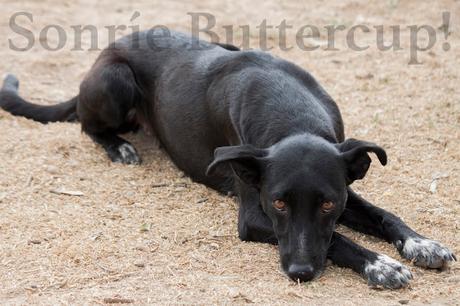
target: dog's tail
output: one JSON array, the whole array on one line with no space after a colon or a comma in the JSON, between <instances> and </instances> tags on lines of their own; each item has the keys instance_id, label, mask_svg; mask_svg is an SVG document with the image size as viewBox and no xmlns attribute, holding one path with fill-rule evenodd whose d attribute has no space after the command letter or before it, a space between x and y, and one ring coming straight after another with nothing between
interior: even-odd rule
<instances>
[{"instance_id":1,"label":"dog's tail","mask_svg":"<svg viewBox=\"0 0 460 306\"><path fill-rule=\"evenodd\" d=\"M28 102L18 95L19 81L13 74L7 74L2 87L0 90L0 108L16 116L22 116L43 123L65 121L77 121L78 119L76 111L78 100L78 95L68 101L54 105L39 105Z\"/></svg>"}]
</instances>

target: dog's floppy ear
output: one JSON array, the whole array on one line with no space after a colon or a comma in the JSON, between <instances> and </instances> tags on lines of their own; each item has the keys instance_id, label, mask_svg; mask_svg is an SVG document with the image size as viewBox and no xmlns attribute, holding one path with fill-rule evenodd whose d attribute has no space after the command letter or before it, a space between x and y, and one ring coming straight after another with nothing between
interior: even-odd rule
<instances>
[{"instance_id":1,"label":"dog's floppy ear","mask_svg":"<svg viewBox=\"0 0 460 306\"><path fill-rule=\"evenodd\" d=\"M336 146L341 153L341 155L346 164L347 170L346 176L347 180L347 184L351 184L353 181L361 179L364 177L371 163L371 159L367 153L372 152L376 154L379 160L382 165L387 165L387 156L385 150L381 147L375 144L375 143L358 140L350 138Z\"/></svg>"},{"instance_id":2,"label":"dog's floppy ear","mask_svg":"<svg viewBox=\"0 0 460 306\"><path fill-rule=\"evenodd\" d=\"M207 169L206 174L207 176L215 174L218 169L223 166L226 165L231 167L236 175L244 182L251 185L258 185L260 180L261 172L264 162L264 157L268 155L268 150L257 148L251 145L240 145L238 146L229 146L217 148L214 153L214 159Z\"/></svg>"}]
</instances>

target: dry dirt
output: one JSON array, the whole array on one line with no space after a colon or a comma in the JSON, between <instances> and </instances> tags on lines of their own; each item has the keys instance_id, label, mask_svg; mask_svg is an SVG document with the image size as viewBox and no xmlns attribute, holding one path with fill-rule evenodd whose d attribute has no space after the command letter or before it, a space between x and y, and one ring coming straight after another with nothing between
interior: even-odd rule
<instances>
[{"instance_id":1,"label":"dry dirt","mask_svg":"<svg viewBox=\"0 0 460 306\"><path fill-rule=\"evenodd\" d=\"M145 159L142 166L127 166L110 163L102 150L81 133L79 124L63 123L43 125L0 112L0 304L97 304L114 302L192 304L371 304L460 304L460 264L455 264L446 272L430 271L410 266L415 278L408 289L394 291L370 289L362 278L349 270L329 266L321 278L311 283L299 284L289 281L280 269L277 248L269 245L241 242L236 235L236 202L201 185L193 183L178 170L154 141L146 136L129 136ZM20 94L36 103L51 104L71 97L77 93L79 83L97 55L97 51L71 51L71 34L65 48L57 52L46 51L37 43L29 52L14 52L7 47L9 37L19 44L25 42L7 26L10 16L17 11L28 11L34 15L33 24L23 17L20 22L37 34L47 24L58 24L69 32L74 24L92 24L100 29L100 47L105 46L108 39L103 26L127 24L136 9L141 15L133 23L145 29L158 24L185 31L190 29L190 16L185 13L204 11L216 15L218 26L229 24L248 24L252 25L251 43L257 42L257 26L264 19L276 26L283 19L296 26L336 24L401 25L401 51L381 52L374 47L360 53L345 48L342 34L336 41L339 51L325 51L324 46L312 53L299 50L283 51L276 47L272 52L311 71L336 100L341 108L346 125L347 135L377 142L386 148L391 160L386 168L375 163L364 181L355 184L358 191L380 206L397 214L420 233L440 241L459 253L460 171L460 65L460 1L403 1L391 0L369 1L219 1L215 0L187 1L123 1L55 0L33 1L1 0L0 25L0 73L13 72L21 79ZM409 32L404 26L414 24L441 25L441 13L444 9L451 12L450 50L446 53L441 47L446 38L438 31L438 41L431 51L419 53L423 65L408 65ZM340 228L343 233L365 246L403 261L392 246L373 238ZM376 32L359 33L360 42L373 42ZM82 196L57 194L52 190L79 191ZM87 50L90 41L86 36L83 46ZM272 30L269 43L277 42ZM429 191L436 177L437 189Z\"/></svg>"}]
</instances>

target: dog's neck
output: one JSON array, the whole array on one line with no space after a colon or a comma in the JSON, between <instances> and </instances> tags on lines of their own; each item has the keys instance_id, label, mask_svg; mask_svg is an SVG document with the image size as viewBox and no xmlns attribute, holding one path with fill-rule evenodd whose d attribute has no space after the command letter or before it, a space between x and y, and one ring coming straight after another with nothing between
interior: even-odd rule
<instances>
[{"instance_id":1,"label":"dog's neck","mask_svg":"<svg viewBox=\"0 0 460 306\"><path fill-rule=\"evenodd\" d=\"M242 100L241 107L235 111L233 121L240 142L254 145L258 147L268 147L287 138L298 135L306 134L321 138L329 142L337 143L338 139L334 129L334 120L321 100L299 84L294 79L288 81L288 88L272 83L276 83L277 79L264 80L264 92L261 94L261 90L245 92L247 96L241 97ZM289 108L285 107L288 100L289 102Z\"/></svg>"},{"instance_id":2,"label":"dog's neck","mask_svg":"<svg viewBox=\"0 0 460 306\"><path fill-rule=\"evenodd\" d=\"M276 149L282 147L288 148L291 147L299 147L299 143L307 149L315 148L319 149L322 148L326 150L335 150L334 145L337 141L332 141L320 136L309 133L299 133L301 134L292 135L284 138L270 147L272 149Z\"/></svg>"},{"instance_id":3,"label":"dog's neck","mask_svg":"<svg viewBox=\"0 0 460 306\"><path fill-rule=\"evenodd\" d=\"M251 130L248 132L243 129L239 131L244 133L242 133L239 138L239 143L250 144L262 148L267 148L280 143L289 142L300 138L307 139L313 145L323 143L334 144L339 142L334 132L326 125L320 128L311 129L308 123L306 124L302 121L302 117L293 120L286 120L286 124L278 124L274 126L265 126L261 125L257 127L253 126Z\"/></svg>"}]
</instances>

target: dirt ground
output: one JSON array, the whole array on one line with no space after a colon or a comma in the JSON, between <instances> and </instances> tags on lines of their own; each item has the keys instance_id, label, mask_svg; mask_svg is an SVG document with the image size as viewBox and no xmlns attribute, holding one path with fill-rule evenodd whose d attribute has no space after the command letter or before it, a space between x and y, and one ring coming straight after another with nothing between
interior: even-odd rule
<instances>
[{"instance_id":1,"label":"dirt ground","mask_svg":"<svg viewBox=\"0 0 460 306\"><path fill-rule=\"evenodd\" d=\"M237 208L234 200L192 182L177 169L153 140L143 135L129 135L145 161L142 166L127 166L110 163L102 150L81 133L79 124L61 123L44 125L0 112L0 304L100 304L121 301L143 304L149 303L172 304L354 304L460 304L460 267L458 263L443 273L417 268L403 260L391 245L344 228L340 231L365 246L399 260L410 266L414 277L409 288L395 291L370 289L360 276L349 270L328 266L322 277L311 283L297 284L289 280L280 269L277 247L238 240L236 225ZM373 1L265 1L261 0L243 1L194 0L190 1L126 1L54 0L32 1L0 0L0 73L13 72L21 81L20 94L36 103L50 104L69 98L77 93L79 84L99 52L87 50L91 40L85 36L84 51L72 51L72 38L70 33L66 47L56 53L45 50L39 45L38 32L49 24L58 24L71 33L70 25L91 24L101 30L99 44L103 48L109 40L103 26L140 24L143 30L159 24L187 32L190 28L190 16L186 12L208 12L216 15L217 27L230 24L248 24L252 26L251 43L257 42L257 26L265 18L269 24L277 25L284 19L297 28L308 23L320 26L334 24L401 25L401 51L379 51L375 46L375 31L359 34L360 42L370 42L372 48L359 52L346 48L341 34L336 41L337 51L324 51L324 32L318 41L323 44L318 50L307 52L295 48L291 51L271 50L274 54L294 62L309 70L336 100L341 108L348 136L373 141L387 148L390 161L386 168L374 163L366 179L355 184L355 189L373 202L397 214L420 233L442 242L460 254L459 220L460 204L460 65L460 1L437 1L395 0ZM449 43L451 47L446 53L441 47L446 38L438 30L438 41L429 52L420 52L421 65L409 65L409 31L404 26L414 24L442 25L441 13L444 9L451 12ZM28 52L14 52L8 46L9 37L19 45L25 40L10 30L8 23L10 16L19 11L28 11L34 15L33 24L23 17L20 22L37 35L35 46ZM52 192L62 190L82 193L74 196ZM276 43L276 31L271 31L269 43ZM134 11L140 11L140 17L130 23ZM287 41L296 42L291 31Z\"/></svg>"}]
</instances>

